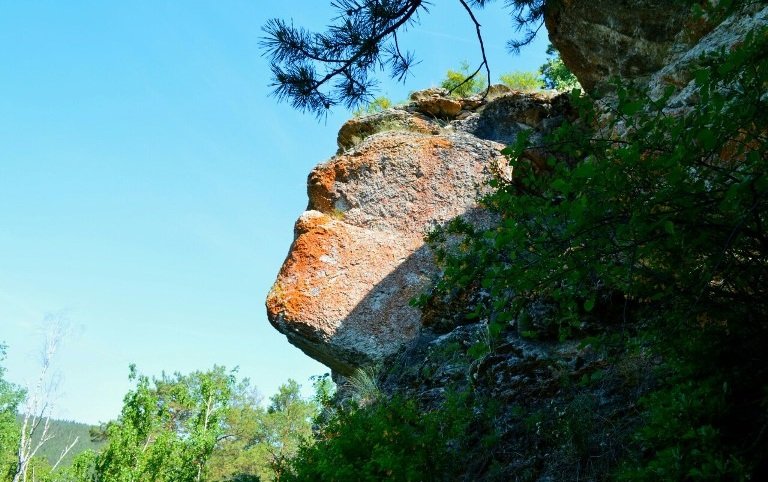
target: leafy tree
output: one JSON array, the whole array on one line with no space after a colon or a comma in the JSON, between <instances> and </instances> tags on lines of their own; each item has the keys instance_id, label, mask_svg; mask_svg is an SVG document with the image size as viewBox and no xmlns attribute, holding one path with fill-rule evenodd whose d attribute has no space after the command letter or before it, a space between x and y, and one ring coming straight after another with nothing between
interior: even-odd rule
<instances>
[{"instance_id":1,"label":"leafy tree","mask_svg":"<svg viewBox=\"0 0 768 482\"><path fill-rule=\"evenodd\" d=\"M6 480L12 476L15 472L16 456L20 432L20 428L17 421L17 412L19 404L23 401L25 394L22 389L5 380L5 368L0 364L0 478ZM0 343L0 362L4 361L6 354L6 346Z\"/></svg>"},{"instance_id":2,"label":"leafy tree","mask_svg":"<svg viewBox=\"0 0 768 482\"><path fill-rule=\"evenodd\" d=\"M136 385L125 397L121 415L92 434L92 438L106 441L105 447L99 451L89 450L77 455L71 465L54 470L43 458L33 458L27 466L37 482L122 482L133 481L178 482L192 481L247 482L277 479L287 459L296 453L300 444L308 442L311 435L312 420L318 412L319 403L301 398L299 384L291 380L281 387L267 408L261 407L260 398L247 379L237 383L234 374L217 365L212 370L184 375L178 373L154 379L140 375L132 365L129 378Z\"/></svg>"},{"instance_id":3,"label":"leafy tree","mask_svg":"<svg viewBox=\"0 0 768 482\"><path fill-rule=\"evenodd\" d=\"M417 23L419 14L427 12L428 2L420 0L337 0L332 5L339 11L327 32L317 33L295 26L281 19L272 19L262 28L266 35L261 44L271 59L274 93L279 100L288 100L295 108L321 115L331 107L341 104L351 108L372 97L376 84L372 74L387 69L392 78L403 81L415 59L413 53L401 49L397 33ZM514 51L532 41L542 24L545 0L508 0L506 4L523 35L520 39L512 40L508 45ZM490 75L479 24L472 10L481 7L492 0L457 0L464 9L469 19L475 26L482 59L478 66L468 77L473 78L484 69L488 80Z\"/></svg>"},{"instance_id":4,"label":"leafy tree","mask_svg":"<svg viewBox=\"0 0 768 482\"><path fill-rule=\"evenodd\" d=\"M238 388L225 418L226 431L210 460L206 480L245 482L251 480L274 480L279 479L287 461L295 455L300 445L309 441L312 433L312 419L318 414L318 402L303 399L300 394L300 385L292 379L280 387L277 394L271 397L269 405L266 409L260 406L258 397L249 389Z\"/></svg>"},{"instance_id":5,"label":"leafy tree","mask_svg":"<svg viewBox=\"0 0 768 482\"><path fill-rule=\"evenodd\" d=\"M117 421L109 423L106 428L107 448L95 458L93 481L125 482L138 480L178 482L203 480L205 466L225 430L224 419L235 381L233 374L218 366L207 372L195 372L189 375L176 374L153 380L137 373L135 366L131 366L129 379L136 382L136 388L126 395L122 412Z\"/></svg>"},{"instance_id":6,"label":"leafy tree","mask_svg":"<svg viewBox=\"0 0 768 482\"><path fill-rule=\"evenodd\" d=\"M549 57L544 65L542 65L539 70L542 76L546 88L562 91L569 91L575 88L580 88L580 84L575 76L564 64L559 53L551 43L546 52Z\"/></svg>"},{"instance_id":7,"label":"leafy tree","mask_svg":"<svg viewBox=\"0 0 768 482\"><path fill-rule=\"evenodd\" d=\"M224 418L224 423L226 428L209 461L206 473L206 480L245 482L251 480L270 480L271 474L268 462L268 455L263 447L253 443L259 431L266 411L261 405L261 398L254 388L250 386L247 379L238 384L233 393L228 409Z\"/></svg>"},{"instance_id":8,"label":"leafy tree","mask_svg":"<svg viewBox=\"0 0 768 482\"><path fill-rule=\"evenodd\" d=\"M534 72L516 71L500 75L500 80L503 84L515 90L528 91L535 91L543 88L544 84L540 76Z\"/></svg>"},{"instance_id":9,"label":"leafy tree","mask_svg":"<svg viewBox=\"0 0 768 482\"><path fill-rule=\"evenodd\" d=\"M313 402L302 399L300 395L300 386L295 380L290 380L280 387L277 394L270 398L270 403L258 439L269 455L269 464L274 472L276 479L280 478L287 461L297 453L300 444L310 439L312 434L311 425L312 420L317 414L317 405Z\"/></svg>"}]
</instances>

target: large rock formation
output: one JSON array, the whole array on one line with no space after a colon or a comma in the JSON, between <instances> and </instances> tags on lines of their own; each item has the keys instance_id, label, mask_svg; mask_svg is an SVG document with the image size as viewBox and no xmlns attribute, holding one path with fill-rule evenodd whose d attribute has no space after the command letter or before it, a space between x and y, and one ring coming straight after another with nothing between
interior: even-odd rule
<instances>
[{"instance_id":1,"label":"large rock formation","mask_svg":"<svg viewBox=\"0 0 768 482\"><path fill-rule=\"evenodd\" d=\"M421 235L431 226L460 215L477 224L495 221L476 202L490 176L512 176L498 151L522 130L532 130L534 139L573 115L566 96L523 94L496 87L488 98L453 99L441 88L415 93L407 106L351 120L338 132L339 155L314 169L308 181L309 207L296 223L295 240L266 303L270 321L296 345L343 376L366 364L383 362L375 381L382 393L403 395L425 410L448 408L444 413L470 417L463 445L452 439L440 440L456 454L456 480L610 480L623 460L656 451L638 432L651 418L637 399L649 401L660 383L659 373L678 371L666 349L655 350L656 338L619 345L633 328L626 322L628 299L607 295L602 310L584 313L578 328L582 340L526 339L521 336L522 320L514 320L493 338L487 320L466 321L466 307L487 293L475 286L419 311L407 302L440 274ZM704 54L716 50L731 51L751 32L768 25L768 6L763 2L753 2L724 19L690 18L682 2L654 0L565 0L549 2L546 20L553 41L584 87L593 93L612 75L645 87L655 99L671 84L677 89L666 105L666 112L677 116L699 106L692 75ZM765 453L764 418L760 403L743 403L729 384L714 384L707 405L718 405L722 393L737 399L740 413L701 412L685 385L706 387L697 373L694 378L671 379L680 390L659 398L665 438L677 436L666 428L688 418L696 428L698 413L706 413L701 428L684 432L669 463L679 465L678 448L702 434L702 444L713 445L711 418L738 419L731 431L760 456ZM547 325L548 300L536 300L527 311L527 326ZM524 153L539 170L548 168L541 150ZM696 470L676 476L654 468L654 476L675 481L696 476ZM767 480L768 464L761 457L753 480ZM468 408L457 408L451 394L471 394ZM755 425L759 438L742 437L746 425ZM340 384L340 398L354 395L350 385ZM610 109L614 101L608 93L597 106ZM610 135L626 135L626 127L620 124ZM704 329L712 320L696 318ZM702 463L711 464L709 454L702 454ZM731 464L734 451L725 451Z\"/></svg>"},{"instance_id":2,"label":"large rock formation","mask_svg":"<svg viewBox=\"0 0 768 482\"><path fill-rule=\"evenodd\" d=\"M477 99L454 99L438 89L415 94L410 105L349 121L341 128L338 139L340 154L314 169L308 179L309 206L296 223L295 240L267 300L268 318L291 342L338 373L347 374L357 367L384 359L417 334L421 326L421 313L408 302L425 289L438 273L432 254L422 239L430 227L461 215L476 223L488 222L477 202L492 175L506 175L506 161L499 151L523 129L546 129L556 122L565 100L544 94L521 94L497 86L491 101Z\"/></svg>"},{"instance_id":3,"label":"large rock formation","mask_svg":"<svg viewBox=\"0 0 768 482\"><path fill-rule=\"evenodd\" d=\"M494 86L487 98L455 99L442 88L416 92L405 106L350 120L339 131L337 156L314 169L308 180L309 207L296 223L295 240L267 300L268 318L291 342L338 373L347 375L357 367L382 360L417 335L422 325L421 314L408 300L423 291L439 273L423 237L430 227L461 215L479 224L486 221L477 201L492 175L510 176L499 150L522 130L533 130L534 138L556 126L569 111L567 96L513 92L502 86ZM668 85L684 86L692 80L690 72L703 52L739 43L750 30L767 22L768 8L758 3L719 23L709 19L692 19L683 3L657 0L551 2L545 17L551 38L569 66L589 91L613 76L646 84L659 93ZM688 101L684 90L673 102L683 105Z\"/></svg>"}]
</instances>

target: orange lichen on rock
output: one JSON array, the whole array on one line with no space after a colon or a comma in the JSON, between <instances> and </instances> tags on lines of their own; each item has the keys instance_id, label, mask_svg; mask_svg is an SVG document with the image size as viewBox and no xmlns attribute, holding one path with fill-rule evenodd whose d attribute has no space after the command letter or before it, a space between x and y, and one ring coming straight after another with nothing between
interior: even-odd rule
<instances>
[{"instance_id":1,"label":"orange lichen on rock","mask_svg":"<svg viewBox=\"0 0 768 482\"><path fill-rule=\"evenodd\" d=\"M422 238L431 227L460 216L477 225L487 225L491 215L478 207L478 199L490 190L487 181L493 176L509 170L508 161L500 152L504 144L498 143L523 129L536 128L550 112L553 97L506 93L489 102L479 99L471 105L479 109L447 124L423 116L423 106L440 101L446 93L432 90L414 96L410 111L394 109L345 124L339 137L340 154L315 168L308 177L308 206L295 225L295 239L266 302L269 321L297 346L338 373L349 374L357 367L382 360L416 335L421 327L421 312L409 304L410 299L422 293L439 274L433 254ZM452 106L464 104L453 99L443 99ZM365 137L354 138L356 131Z\"/></svg>"}]
</instances>

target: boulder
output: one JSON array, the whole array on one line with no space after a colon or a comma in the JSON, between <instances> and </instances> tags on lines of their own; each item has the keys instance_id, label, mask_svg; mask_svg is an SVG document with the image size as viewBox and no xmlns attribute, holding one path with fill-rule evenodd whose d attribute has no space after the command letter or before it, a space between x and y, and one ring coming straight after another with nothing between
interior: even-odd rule
<instances>
[{"instance_id":1,"label":"boulder","mask_svg":"<svg viewBox=\"0 0 768 482\"><path fill-rule=\"evenodd\" d=\"M296 223L294 241L267 300L268 318L275 327L309 355L332 368L337 375L351 374L358 367L380 362L416 336L428 320L408 302L428 288L439 274L430 248L423 243L424 235L434 226L460 216L477 225L489 225L493 217L478 206L478 199L490 190L486 182L495 176L511 181L512 170L500 150L521 131L533 129L534 137L557 125L568 111L567 96L514 92L505 87L496 87L489 98L452 99L444 89L431 89L414 93L410 104L350 120L341 127L338 137L339 155L316 167L308 176L308 207ZM463 117L452 121L424 115L424 106L445 101L461 106Z\"/></svg>"},{"instance_id":2,"label":"boulder","mask_svg":"<svg viewBox=\"0 0 768 482\"><path fill-rule=\"evenodd\" d=\"M393 108L380 112L352 118L343 124L337 136L337 143L339 150L339 154L354 147L367 137L379 132L398 130L405 130L430 134L439 134L440 127L429 119L420 115L414 115L402 109Z\"/></svg>"},{"instance_id":3,"label":"boulder","mask_svg":"<svg viewBox=\"0 0 768 482\"><path fill-rule=\"evenodd\" d=\"M423 236L434 225L464 214L473 222L482 222L483 214L476 211L478 197L487 191L486 180L507 161L498 153L504 145L479 139L465 132L447 132L437 135L408 131L387 131L368 136L350 152L337 156L313 170L308 179L309 207L296 223L295 238L287 258L267 299L268 318L294 344L338 373L349 374L356 368L382 360L418 334L421 324L419 310L409 305L409 300L423 291L438 273L431 251L424 243Z\"/></svg>"}]
</instances>

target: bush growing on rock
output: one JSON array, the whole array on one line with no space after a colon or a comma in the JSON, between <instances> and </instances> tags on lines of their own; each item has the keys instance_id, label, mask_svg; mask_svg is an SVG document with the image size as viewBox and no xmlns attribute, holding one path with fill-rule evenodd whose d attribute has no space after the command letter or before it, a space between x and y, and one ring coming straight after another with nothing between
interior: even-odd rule
<instances>
[{"instance_id":1,"label":"bush growing on rock","mask_svg":"<svg viewBox=\"0 0 768 482\"><path fill-rule=\"evenodd\" d=\"M446 74L445 78L441 81L440 86L450 91L453 96L460 97L467 97L482 92L485 88L487 84L487 79L481 75L475 76L470 76L469 65L465 60L458 70L449 69Z\"/></svg>"},{"instance_id":2,"label":"bush growing on rock","mask_svg":"<svg viewBox=\"0 0 768 482\"><path fill-rule=\"evenodd\" d=\"M544 83L537 73L533 72L526 72L516 71L500 75L500 79L501 83L514 90L527 91L534 91L542 89L544 87Z\"/></svg>"},{"instance_id":3,"label":"bush growing on rock","mask_svg":"<svg viewBox=\"0 0 768 482\"><path fill-rule=\"evenodd\" d=\"M458 220L429 237L437 245L448 235L464 236L460 251L437 249L446 268L433 296L449 297L478 283L489 295L470 309L471 316L518 328L523 336L561 340L604 332L606 325L616 324L659 359L657 386L642 399L644 425L637 431L635 447L620 474L628 480L741 479L768 469L761 455L768 447L765 413L756 408L768 404L768 359L763 347L768 340L768 229L768 160L765 86L768 81L768 27L753 32L731 52L720 52L701 59L701 68L694 73L696 108L674 112L666 107L677 92L670 86L660 100L616 83L614 99L598 110L589 98L573 97L581 115L578 123L562 125L545 143L550 151L543 166L534 162L526 135L506 150L514 169L514 181L495 180L496 191L484 200L503 220L490 230L478 230Z\"/></svg>"}]
</instances>

